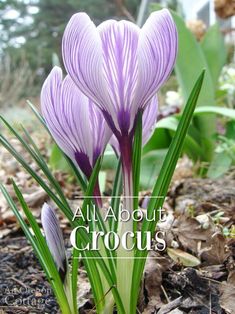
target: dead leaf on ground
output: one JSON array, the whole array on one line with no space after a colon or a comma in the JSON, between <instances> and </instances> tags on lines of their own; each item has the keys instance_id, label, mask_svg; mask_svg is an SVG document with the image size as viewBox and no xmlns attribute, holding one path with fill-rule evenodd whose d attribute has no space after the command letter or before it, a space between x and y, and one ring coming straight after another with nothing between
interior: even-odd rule
<instances>
[{"instance_id":1,"label":"dead leaf on ground","mask_svg":"<svg viewBox=\"0 0 235 314\"><path fill-rule=\"evenodd\" d=\"M196 266L200 265L200 263L201 263L199 259L192 255L179 249L167 248L167 252L170 257L174 262L179 263L185 266L195 267Z\"/></svg>"},{"instance_id":2,"label":"dead leaf on ground","mask_svg":"<svg viewBox=\"0 0 235 314\"><path fill-rule=\"evenodd\" d=\"M161 289L162 282L162 278L163 272L164 272L170 267L171 263L171 262L168 258L162 257L156 252L152 252L148 259L147 260L145 268L144 279L144 287L146 292L146 296L148 300L148 304L143 313L146 314L155 313L156 309L160 308L163 304L161 300L160 295L162 292L162 287Z\"/></svg>"},{"instance_id":3,"label":"dead leaf on ground","mask_svg":"<svg viewBox=\"0 0 235 314\"><path fill-rule=\"evenodd\" d=\"M30 194L23 194L25 200L29 207L34 207L41 206L48 197L47 193L42 189L40 188L39 187L36 191Z\"/></svg>"},{"instance_id":4,"label":"dead leaf on ground","mask_svg":"<svg viewBox=\"0 0 235 314\"><path fill-rule=\"evenodd\" d=\"M179 314L184 313L180 311L176 308L182 303L182 297L178 297L180 298L175 299L167 304L164 304L157 313L160 314L173 314L171 313L175 314Z\"/></svg>"},{"instance_id":5,"label":"dead leaf on ground","mask_svg":"<svg viewBox=\"0 0 235 314\"><path fill-rule=\"evenodd\" d=\"M163 282L164 286L168 286L168 292L170 296L174 295L177 291L177 296L181 296L181 302L177 307L185 309L187 313L203 313L207 313L209 307L210 309L216 313L222 313L219 303L219 292L217 286L218 284L211 281L201 275L200 271L196 270L193 268L186 268L180 272L172 271L166 273L165 277ZM193 312L194 308L197 312Z\"/></svg>"},{"instance_id":6,"label":"dead leaf on ground","mask_svg":"<svg viewBox=\"0 0 235 314\"><path fill-rule=\"evenodd\" d=\"M176 213L182 214L187 212L190 206L192 206L195 214L197 215L199 214L211 212L215 210L225 211L225 216L233 220L235 219L235 213L234 209L235 205L235 182L234 178L230 177L226 177L217 180L213 180L209 179L191 178L184 180L175 183L170 193L174 207Z\"/></svg>"},{"instance_id":7,"label":"dead leaf on ground","mask_svg":"<svg viewBox=\"0 0 235 314\"><path fill-rule=\"evenodd\" d=\"M215 232L216 229L212 221L209 225L207 229L204 229L197 219L189 217L184 216L186 215L181 215L180 217L176 219L173 225L172 231L184 249L189 250L195 253L198 253L198 248L200 247L201 243L198 242L202 242L206 243L212 236Z\"/></svg>"},{"instance_id":8,"label":"dead leaf on ground","mask_svg":"<svg viewBox=\"0 0 235 314\"><path fill-rule=\"evenodd\" d=\"M6 228L5 226L0 229L0 239L1 239L19 230L20 226L19 228L19 225L15 224L17 225L10 226Z\"/></svg>"},{"instance_id":9,"label":"dead leaf on ground","mask_svg":"<svg viewBox=\"0 0 235 314\"><path fill-rule=\"evenodd\" d=\"M203 276L210 279L217 280L217 281L221 279L226 276L227 276L227 272L226 268L224 264L220 264L222 265L212 265L206 266L200 269Z\"/></svg>"},{"instance_id":10,"label":"dead leaf on ground","mask_svg":"<svg viewBox=\"0 0 235 314\"><path fill-rule=\"evenodd\" d=\"M210 237L208 240L208 246L201 250L200 255L205 262L209 265L214 265L221 264L225 261L229 254L226 250L226 243L227 241L225 237L220 233L216 233Z\"/></svg>"},{"instance_id":11,"label":"dead leaf on ground","mask_svg":"<svg viewBox=\"0 0 235 314\"><path fill-rule=\"evenodd\" d=\"M235 271L233 271L229 276L227 282L222 282L220 286L220 290L221 294L220 299L220 304L223 309L228 313L234 314L235 304Z\"/></svg>"}]
</instances>

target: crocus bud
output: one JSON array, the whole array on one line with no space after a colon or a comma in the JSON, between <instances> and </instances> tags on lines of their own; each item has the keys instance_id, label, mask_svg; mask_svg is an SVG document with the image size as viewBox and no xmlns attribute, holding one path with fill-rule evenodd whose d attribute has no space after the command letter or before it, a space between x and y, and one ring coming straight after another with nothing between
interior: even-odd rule
<instances>
[{"instance_id":1,"label":"crocus bud","mask_svg":"<svg viewBox=\"0 0 235 314\"><path fill-rule=\"evenodd\" d=\"M66 276L67 270L67 262L63 237L61 229L59 225L59 222L57 218L53 209L46 203L44 203L41 213L41 219L42 225L45 235L46 240L51 253L53 257L54 261L57 266L60 275L63 282L64 282Z\"/></svg>"}]
</instances>

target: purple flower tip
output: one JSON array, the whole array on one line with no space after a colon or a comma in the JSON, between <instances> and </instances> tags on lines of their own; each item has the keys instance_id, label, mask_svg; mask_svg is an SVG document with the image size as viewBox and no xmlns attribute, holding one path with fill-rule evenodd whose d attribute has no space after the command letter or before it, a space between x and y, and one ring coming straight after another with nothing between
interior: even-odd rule
<instances>
[{"instance_id":1,"label":"purple flower tip","mask_svg":"<svg viewBox=\"0 0 235 314\"><path fill-rule=\"evenodd\" d=\"M47 203L44 203L41 213L41 221L47 243L50 251L57 266L59 273L61 277L62 281L64 281L66 275L67 269L67 263L64 242L62 232L57 218L54 211Z\"/></svg>"}]
</instances>

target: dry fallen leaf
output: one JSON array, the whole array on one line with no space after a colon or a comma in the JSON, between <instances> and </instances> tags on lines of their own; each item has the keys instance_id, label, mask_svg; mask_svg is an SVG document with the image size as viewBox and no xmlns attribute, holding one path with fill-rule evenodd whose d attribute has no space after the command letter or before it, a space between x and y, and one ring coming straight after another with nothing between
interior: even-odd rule
<instances>
[{"instance_id":1,"label":"dry fallen leaf","mask_svg":"<svg viewBox=\"0 0 235 314\"><path fill-rule=\"evenodd\" d=\"M184 312L182 312L182 311L178 309L175 309L171 311L167 314L184 314Z\"/></svg>"},{"instance_id":2,"label":"dry fallen leaf","mask_svg":"<svg viewBox=\"0 0 235 314\"><path fill-rule=\"evenodd\" d=\"M200 255L205 262L206 260L207 265L213 265L222 264L225 260L227 258L228 254L226 251L226 240L224 236L220 233L216 233L210 237L208 240L208 246L201 250Z\"/></svg>"},{"instance_id":3,"label":"dry fallen leaf","mask_svg":"<svg viewBox=\"0 0 235 314\"><path fill-rule=\"evenodd\" d=\"M226 313L233 314L234 314L235 306L235 271L233 271L230 275L227 281L228 282L225 282L221 283L220 288L221 295L220 300L219 302L221 306L226 312Z\"/></svg>"},{"instance_id":4,"label":"dry fallen leaf","mask_svg":"<svg viewBox=\"0 0 235 314\"><path fill-rule=\"evenodd\" d=\"M200 263L201 263L199 259L192 255L179 249L167 248L167 252L168 254L175 262L180 263L185 266L195 267L196 266L200 265Z\"/></svg>"},{"instance_id":5,"label":"dry fallen leaf","mask_svg":"<svg viewBox=\"0 0 235 314\"><path fill-rule=\"evenodd\" d=\"M145 268L144 281L144 288L146 292L147 296L148 302L147 308L143 312L144 314L155 313L157 309L161 307L163 303L162 302L160 297L162 281L162 276L163 272L167 270L170 266L171 263L170 260L164 257L159 256L156 252L152 252L150 256L147 260Z\"/></svg>"},{"instance_id":6,"label":"dry fallen leaf","mask_svg":"<svg viewBox=\"0 0 235 314\"><path fill-rule=\"evenodd\" d=\"M30 194L23 194L25 200L29 207L34 207L41 206L43 203L48 197L47 193L41 188L38 188L36 191Z\"/></svg>"},{"instance_id":7,"label":"dry fallen leaf","mask_svg":"<svg viewBox=\"0 0 235 314\"><path fill-rule=\"evenodd\" d=\"M215 232L215 227L212 221L210 221L210 223L207 229L204 229L200 223L194 218L184 216L186 215L182 215L177 219L176 219L173 225L172 231L180 243L183 247L183 248L191 251L195 253L198 253L198 248L201 241L202 244L202 242L206 243L212 236Z\"/></svg>"}]
</instances>

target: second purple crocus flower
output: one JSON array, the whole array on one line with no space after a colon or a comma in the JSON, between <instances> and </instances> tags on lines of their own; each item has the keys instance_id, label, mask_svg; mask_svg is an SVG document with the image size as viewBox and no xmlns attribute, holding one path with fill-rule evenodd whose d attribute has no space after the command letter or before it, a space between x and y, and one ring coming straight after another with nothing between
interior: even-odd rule
<instances>
[{"instance_id":1,"label":"second purple crocus flower","mask_svg":"<svg viewBox=\"0 0 235 314\"><path fill-rule=\"evenodd\" d=\"M58 67L54 67L43 85L41 93L41 107L43 116L50 131L54 139L58 145L69 158L78 166L89 180L94 166L97 160L103 152L110 138L112 133L105 120L99 108L79 90L73 81L68 75L63 80L62 70ZM99 185L97 182L94 192L98 204L102 206L100 195Z\"/></svg>"},{"instance_id":2,"label":"second purple crocus flower","mask_svg":"<svg viewBox=\"0 0 235 314\"><path fill-rule=\"evenodd\" d=\"M68 75L63 80L62 70L58 67L54 67L43 85L41 93L41 107L43 116L50 131L53 137L59 146L64 152L82 171L88 179L90 178L93 168L98 158L103 152L112 134L100 111L77 87Z\"/></svg>"}]
</instances>

